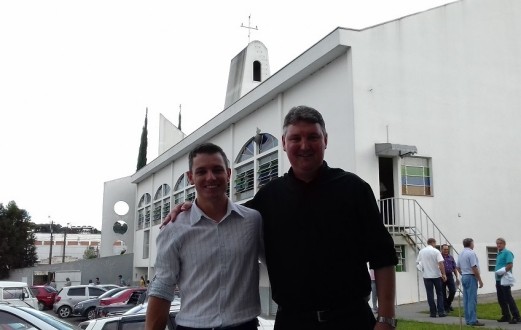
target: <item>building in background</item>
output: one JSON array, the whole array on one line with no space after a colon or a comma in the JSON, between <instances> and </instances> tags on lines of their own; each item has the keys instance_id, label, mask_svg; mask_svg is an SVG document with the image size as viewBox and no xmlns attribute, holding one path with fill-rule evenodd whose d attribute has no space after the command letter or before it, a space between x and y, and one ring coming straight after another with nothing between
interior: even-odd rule
<instances>
[{"instance_id":1,"label":"building in background","mask_svg":"<svg viewBox=\"0 0 521 330\"><path fill-rule=\"evenodd\" d=\"M281 146L281 130L283 117L294 105L308 105L321 111L325 119L329 137L326 159L331 167L339 167L357 174L370 184L380 204L382 219L393 236L399 261L397 268L397 304L427 299L415 263L416 255L430 237L452 246L456 259L464 237L473 237L485 283L494 283L495 238L505 236L512 251L521 251L521 238L504 230L518 227L521 209L515 207L520 197L515 193L521 184L519 147L521 114L521 14L521 2L514 0L462 0L361 30L337 28L270 77L267 50L258 40L251 43L232 61L224 110L197 130L182 139L125 180L121 198L106 189L111 203L104 204L102 245L124 237L130 252L134 253L134 276L153 277L156 252L155 242L161 221L173 205L195 198L195 190L186 179L188 152L197 144L210 141L221 146L230 158L232 170L230 197L238 203L248 200L268 181L287 172L291 166ZM263 313L273 314L275 309L266 272L263 268L260 285ZM126 233L118 233L120 219L112 210L118 200L125 200L129 206ZM486 285L480 292L494 292L494 285ZM345 259L348 266L349 256L337 256Z\"/></svg>"},{"instance_id":2,"label":"building in background","mask_svg":"<svg viewBox=\"0 0 521 330\"><path fill-rule=\"evenodd\" d=\"M75 261L84 259L87 250L89 255L98 257L100 254L101 238L101 234L92 234L88 233L80 234L72 234L54 233L52 236L52 246L51 243L51 233L35 233L36 241L35 239L36 252L38 256L38 264L49 264L49 257L52 252L52 264Z\"/></svg>"}]
</instances>

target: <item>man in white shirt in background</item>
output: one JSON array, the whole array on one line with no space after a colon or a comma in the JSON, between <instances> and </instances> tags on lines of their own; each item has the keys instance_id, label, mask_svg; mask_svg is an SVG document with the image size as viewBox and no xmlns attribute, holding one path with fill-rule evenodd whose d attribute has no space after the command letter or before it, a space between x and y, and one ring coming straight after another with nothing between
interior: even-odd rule
<instances>
[{"instance_id":1,"label":"man in white shirt in background","mask_svg":"<svg viewBox=\"0 0 521 330\"><path fill-rule=\"evenodd\" d=\"M420 264L423 269L423 276L430 312L430 317L443 317L447 316L444 306L444 296L442 288L442 284L446 279L443 256L439 250L435 248L436 244L436 240L430 237L427 241L427 246L420 250L417 259L417 263ZM434 300L434 289L436 292L436 304Z\"/></svg>"}]
</instances>

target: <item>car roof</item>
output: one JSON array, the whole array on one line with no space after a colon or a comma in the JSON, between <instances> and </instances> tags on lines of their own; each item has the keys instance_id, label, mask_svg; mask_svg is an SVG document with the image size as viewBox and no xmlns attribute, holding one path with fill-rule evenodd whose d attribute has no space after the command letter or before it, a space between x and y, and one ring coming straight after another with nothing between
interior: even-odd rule
<instances>
[{"instance_id":1,"label":"car roof","mask_svg":"<svg viewBox=\"0 0 521 330\"><path fill-rule=\"evenodd\" d=\"M27 286L29 285L25 282L11 281L0 281L0 287L16 287L23 286Z\"/></svg>"},{"instance_id":2,"label":"car roof","mask_svg":"<svg viewBox=\"0 0 521 330\"><path fill-rule=\"evenodd\" d=\"M43 327L43 329L50 329L51 325L53 329L69 329L74 330L75 328L72 324L46 313L40 311L31 307L0 304L0 309L28 321L30 323L37 323L37 327Z\"/></svg>"}]
</instances>

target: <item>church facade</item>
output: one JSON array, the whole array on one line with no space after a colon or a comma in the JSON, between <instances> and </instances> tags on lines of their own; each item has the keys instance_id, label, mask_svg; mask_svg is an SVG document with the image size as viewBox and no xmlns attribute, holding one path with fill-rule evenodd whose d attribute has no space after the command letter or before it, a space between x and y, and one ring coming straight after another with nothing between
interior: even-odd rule
<instances>
[{"instance_id":1,"label":"church facade","mask_svg":"<svg viewBox=\"0 0 521 330\"><path fill-rule=\"evenodd\" d=\"M277 72L270 76L267 50L261 42L253 41L232 62L224 110L203 126L181 140L122 183L132 191L125 198L111 197L111 201L128 199L130 209L126 219L128 231L124 234L110 233L109 240L125 235L134 254L134 275L153 278L157 235L162 219L174 205L195 198L195 189L187 182L188 153L196 144L209 141L220 145L231 159L232 175L229 197L240 204L252 197L263 184L289 170L290 164L281 146L282 119L292 106L303 105L314 107L323 114L329 137L326 159L329 165L354 172L370 184L380 204L382 219L393 236L399 261L397 269L397 305L426 299L421 275L415 267L416 255L431 236L440 244L449 244L456 259L464 238L473 237L485 284L481 292L494 292L495 238L506 237L508 249L521 252L521 238L511 230L518 227L521 210L515 206L520 196L516 189L521 186L519 142L520 136L521 110L521 3L514 0L462 0L426 11L360 30L337 28ZM264 268L260 285L264 313L273 313L275 306L271 300L268 275ZM119 217L111 214L108 199L111 194L106 188L103 229L112 228ZM353 246L353 253L357 253L364 246ZM345 255L345 261L349 267L349 255ZM301 274L309 277L312 286L312 274Z\"/></svg>"}]
</instances>

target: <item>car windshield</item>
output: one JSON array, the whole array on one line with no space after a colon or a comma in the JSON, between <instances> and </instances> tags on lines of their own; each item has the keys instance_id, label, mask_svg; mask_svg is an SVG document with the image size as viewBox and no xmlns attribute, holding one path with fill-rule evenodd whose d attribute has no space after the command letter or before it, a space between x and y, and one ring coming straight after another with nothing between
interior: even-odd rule
<instances>
[{"instance_id":1,"label":"car windshield","mask_svg":"<svg viewBox=\"0 0 521 330\"><path fill-rule=\"evenodd\" d=\"M111 297L115 295L119 292L127 289L121 288L115 288L110 290L106 292L105 292L97 298L103 299L101 298L104 298Z\"/></svg>"},{"instance_id":2,"label":"car windshield","mask_svg":"<svg viewBox=\"0 0 521 330\"><path fill-rule=\"evenodd\" d=\"M111 297L119 297L128 292L130 292L130 289L125 289L125 290L118 292L114 295Z\"/></svg>"},{"instance_id":3,"label":"car windshield","mask_svg":"<svg viewBox=\"0 0 521 330\"><path fill-rule=\"evenodd\" d=\"M45 286L44 288L47 292L52 293L57 293L58 291L54 288L50 286Z\"/></svg>"},{"instance_id":4,"label":"car windshield","mask_svg":"<svg viewBox=\"0 0 521 330\"><path fill-rule=\"evenodd\" d=\"M62 330L74 330L75 328L70 324L57 318L46 313L44 313L29 307L15 307L28 313L48 324L51 325L57 329Z\"/></svg>"}]
</instances>

